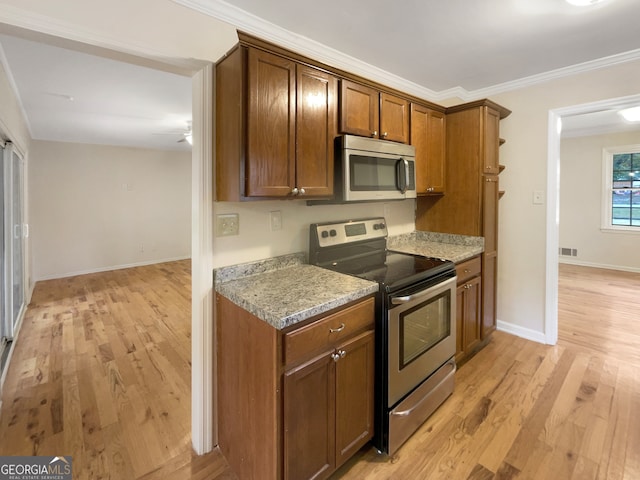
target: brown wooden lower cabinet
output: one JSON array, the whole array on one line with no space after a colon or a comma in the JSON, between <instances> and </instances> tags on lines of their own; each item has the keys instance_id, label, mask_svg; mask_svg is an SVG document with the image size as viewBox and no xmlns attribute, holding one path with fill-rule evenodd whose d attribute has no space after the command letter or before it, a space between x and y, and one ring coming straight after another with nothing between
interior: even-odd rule
<instances>
[{"instance_id":1,"label":"brown wooden lower cabinet","mask_svg":"<svg viewBox=\"0 0 640 480\"><path fill-rule=\"evenodd\" d=\"M367 331L298 367L284 373L284 478L288 480L326 478L373 437L373 407L374 331Z\"/></svg>"},{"instance_id":2,"label":"brown wooden lower cabinet","mask_svg":"<svg viewBox=\"0 0 640 480\"><path fill-rule=\"evenodd\" d=\"M458 281L456 301L456 361L459 365L474 354L481 345L482 339L481 333L482 321L482 294L481 257L478 256L456 266Z\"/></svg>"},{"instance_id":3,"label":"brown wooden lower cabinet","mask_svg":"<svg viewBox=\"0 0 640 480\"><path fill-rule=\"evenodd\" d=\"M216 298L216 327L219 447L239 479L294 480L326 478L373 437L374 364L374 300L370 297L307 322L302 326L280 331L218 294Z\"/></svg>"}]
</instances>

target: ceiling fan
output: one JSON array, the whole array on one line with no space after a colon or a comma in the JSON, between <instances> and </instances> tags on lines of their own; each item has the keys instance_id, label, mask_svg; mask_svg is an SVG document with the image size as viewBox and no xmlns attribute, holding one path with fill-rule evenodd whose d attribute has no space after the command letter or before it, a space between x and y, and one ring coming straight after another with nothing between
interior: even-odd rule
<instances>
[{"instance_id":1,"label":"ceiling fan","mask_svg":"<svg viewBox=\"0 0 640 480\"><path fill-rule=\"evenodd\" d=\"M154 135L181 135L182 137L175 142L180 143L186 142L192 145L192 121L190 120L186 122L187 126L186 130L168 132L154 133Z\"/></svg>"}]
</instances>

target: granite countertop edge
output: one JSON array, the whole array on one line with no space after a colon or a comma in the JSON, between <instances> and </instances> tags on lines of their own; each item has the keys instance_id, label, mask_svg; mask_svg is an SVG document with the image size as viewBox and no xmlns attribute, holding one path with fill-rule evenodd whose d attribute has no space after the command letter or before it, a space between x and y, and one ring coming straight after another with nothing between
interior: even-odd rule
<instances>
[{"instance_id":1,"label":"granite countertop edge","mask_svg":"<svg viewBox=\"0 0 640 480\"><path fill-rule=\"evenodd\" d=\"M389 237L387 240L387 248L394 251L444 259L449 260L455 263L459 263L478 255L484 251L484 237L421 231L415 231L413 232Z\"/></svg>"},{"instance_id":2,"label":"granite countertop edge","mask_svg":"<svg viewBox=\"0 0 640 480\"><path fill-rule=\"evenodd\" d=\"M379 288L377 283L342 274L304 263L304 253L299 253L216 269L214 273L215 290L235 304L279 330L286 328L377 292Z\"/></svg>"}]
</instances>

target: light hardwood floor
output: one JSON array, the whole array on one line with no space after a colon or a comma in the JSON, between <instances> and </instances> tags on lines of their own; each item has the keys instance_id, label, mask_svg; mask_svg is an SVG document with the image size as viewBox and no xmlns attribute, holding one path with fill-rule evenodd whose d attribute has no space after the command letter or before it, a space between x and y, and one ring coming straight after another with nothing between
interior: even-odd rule
<instances>
[{"instance_id":1,"label":"light hardwood floor","mask_svg":"<svg viewBox=\"0 0 640 480\"><path fill-rule=\"evenodd\" d=\"M190 445L190 413L189 262L174 263L38 283L5 384L0 422L0 454L73 455L75 479L235 479L218 452L201 457L192 456ZM563 265L560 269L559 302L560 327L558 345L550 348L496 331L490 344L457 372L455 393L392 458L377 455L373 448L365 448L334 475L334 479L640 479L640 275Z\"/></svg>"}]
</instances>

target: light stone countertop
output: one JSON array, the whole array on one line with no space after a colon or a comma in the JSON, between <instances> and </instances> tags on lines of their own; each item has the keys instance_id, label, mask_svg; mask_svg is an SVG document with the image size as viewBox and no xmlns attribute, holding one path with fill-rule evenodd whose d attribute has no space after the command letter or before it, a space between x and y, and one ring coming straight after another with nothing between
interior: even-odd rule
<instances>
[{"instance_id":1,"label":"light stone countertop","mask_svg":"<svg viewBox=\"0 0 640 480\"><path fill-rule=\"evenodd\" d=\"M304 254L293 254L261 261L221 268L214 270L214 279L216 291L244 309L278 329L283 329L297 323L377 292L379 288L377 283L342 274L304 263Z\"/></svg>"},{"instance_id":2,"label":"light stone countertop","mask_svg":"<svg viewBox=\"0 0 640 480\"><path fill-rule=\"evenodd\" d=\"M448 234L433 232L413 231L415 232L389 237L387 240L387 248L389 250L449 260L455 263L459 263L480 254L484 251L484 238L482 237Z\"/></svg>"}]
</instances>

